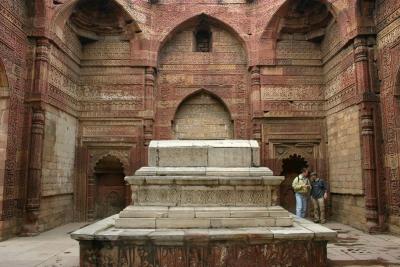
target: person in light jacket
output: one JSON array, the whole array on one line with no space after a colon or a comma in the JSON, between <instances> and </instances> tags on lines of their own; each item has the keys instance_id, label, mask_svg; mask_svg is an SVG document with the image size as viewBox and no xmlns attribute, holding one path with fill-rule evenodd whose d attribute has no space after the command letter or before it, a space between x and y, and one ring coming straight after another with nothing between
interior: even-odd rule
<instances>
[{"instance_id":1,"label":"person in light jacket","mask_svg":"<svg viewBox=\"0 0 400 267\"><path fill-rule=\"evenodd\" d=\"M309 172L307 168L303 168L301 174L294 178L292 185L292 187L295 193L296 203L296 216L300 218L305 218L307 209L307 201L309 197L309 193L311 189L311 184L308 178L308 176Z\"/></svg>"}]
</instances>

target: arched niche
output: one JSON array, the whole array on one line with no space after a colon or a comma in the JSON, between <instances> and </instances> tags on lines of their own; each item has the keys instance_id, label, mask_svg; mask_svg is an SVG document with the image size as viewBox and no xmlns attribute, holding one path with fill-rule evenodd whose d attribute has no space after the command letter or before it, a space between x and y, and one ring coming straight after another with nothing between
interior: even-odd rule
<instances>
[{"instance_id":1,"label":"arched niche","mask_svg":"<svg viewBox=\"0 0 400 267\"><path fill-rule=\"evenodd\" d=\"M1 97L8 96L8 92L9 90L8 85L8 81L6 73L5 67L2 61L0 59L0 95Z\"/></svg>"},{"instance_id":2,"label":"arched niche","mask_svg":"<svg viewBox=\"0 0 400 267\"><path fill-rule=\"evenodd\" d=\"M6 155L7 143L8 128L9 116L9 86L8 82L5 67L0 59L0 155ZM5 159L3 156L4 160L0 161L0 181L3 177L3 174L5 170Z\"/></svg>"},{"instance_id":3,"label":"arched niche","mask_svg":"<svg viewBox=\"0 0 400 267\"><path fill-rule=\"evenodd\" d=\"M342 37L337 19L336 11L332 4L327 1L312 0L308 1L294 0L287 0L281 5L268 23L262 34L261 41L265 43L265 49L271 49L270 57L278 65L284 65L290 62L294 65L298 64L309 65L321 65L326 55L335 47Z\"/></svg>"},{"instance_id":4,"label":"arched niche","mask_svg":"<svg viewBox=\"0 0 400 267\"><path fill-rule=\"evenodd\" d=\"M248 53L248 48L245 41L235 28L234 28L229 24L221 20L214 16L205 13L201 13L182 20L175 25L166 35L162 37L159 43L158 50L158 58L159 60L162 51L168 42L172 39L176 38L176 36L185 31L190 30L194 33L200 28L205 28L212 31L211 27L219 29L222 29L227 32L242 46L245 55L249 54Z\"/></svg>"},{"instance_id":5,"label":"arched niche","mask_svg":"<svg viewBox=\"0 0 400 267\"><path fill-rule=\"evenodd\" d=\"M172 126L173 128L173 134L175 139L233 139L233 123L229 112L224 103L215 96L204 90L202 90L186 98L179 106L175 114Z\"/></svg>"},{"instance_id":6,"label":"arched niche","mask_svg":"<svg viewBox=\"0 0 400 267\"><path fill-rule=\"evenodd\" d=\"M134 18L121 3L121 0L72 0L62 5L58 10L52 22L52 30L66 45L72 51L71 55L79 62L79 60L89 61L94 60L114 60L128 59L131 54L131 44L139 39L142 31Z\"/></svg>"},{"instance_id":7,"label":"arched niche","mask_svg":"<svg viewBox=\"0 0 400 267\"><path fill-rule=\"evenodd\" d=\"M116 33L124 35L127 39L132 38L135 33L140 33L141 30L134 16L126 9L122 3L122 0L72 0L62 5L58 10L51 25L53 30L60 38L63 34L65 25L72 21L74 25L72 26L78 35L89 40L97 40L106 35L116 35Z\"/></svg>"},{"instance_id":8,"label":"arched niche","mask_svg":"<svg viewBox=\"0 0 400 267\"><path fill-rule=\"evenodd\" d=\"M248 118L249 110L248 98L249 90L247 86L248 79L247 54L243 41L238 34L234 32L232 28L219 20L205 14L201 14L185 21L178 25L163 41L158 57L157 94L155 130L156 134L159 138L166 139L172 138L185 139L195 138L200 139L210 139L214 138L223 139L233 137L233 132L226 135L193 134L179 134L183 126L179 122L181 118L174 119L175 112L181 100L203 88L207 88L207 92L212 92L212 95L218 95L233 113L228 116L244 122ZM235 129L235 138L244 138L244 136L237 134ZM174 121L171 132L167 132L171 127L170 121ZM236 104L242 107L236 109L231 106ZM202 41L207 45L196 46ZM188 108L184 104L183 108Z\"/></svg>"},{"instance_id":9,"label":"arched niche","mask_svg":"<svg viewBox=\"0 0 400 267\"><path fill-rule=\"evenodd\" d=\"M397 71L397 73L394 78L394 85L393 92L395 111L396 115L394 116L395 118L395 124L398 129L400 128L400 87L400 66ZM399 146L400 148L400 144L399 142Z\"/></svg>"},{"instance_id":10,"label":"arched niche","mask_svg":"<svg viewBox=\"0 0 400 267\"><path fill-rule=\"evenodd\" d=\"M127 186L125 185L124 176L125 178L123 163L116 157L112 155L106 155L97 162L94 168L95 182L95 187L93 190L95 191L94 200L94 218L97 219L104 218L115 214L121 211L127 204Z\"/></svg>"}]
</instances>

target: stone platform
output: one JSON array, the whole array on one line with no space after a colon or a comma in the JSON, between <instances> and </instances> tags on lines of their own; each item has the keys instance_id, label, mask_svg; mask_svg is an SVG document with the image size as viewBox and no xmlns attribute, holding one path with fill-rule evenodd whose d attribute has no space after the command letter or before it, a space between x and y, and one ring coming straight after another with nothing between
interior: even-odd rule
<instances>
[{"instance_id":1,"label":"stone platform","mask_svg":"<svg viewBox=\"0 0 400 267\"><path fill-rule=\"evenodd\" d=\"M287 266L306 267L327 266L327 242L336 238L336 232L324 227L305 220L298 220L290 227L254 227L227 229L222 228L214 229L126 229L116 228L114 224L119 215L115 215L74 232L71 237L80 241L80 256L81 266L159 266L172 267L207 266L248 267Z\"/></svg>"},{"instance_id":2,"label":"stone platform","mask_svg":"<svg viewBox=\"0 0 400 267\"><path fill-rule=\"evenodd\" d=\"M230 140L176 141L151 141L149 148L149 166L139 169L134 176L129 176L124 179L131 185L132 195L132 203L119 214L72 233L72 237L79 240L81 249L81 265L96 266L101 265L122 266L285 266L326 266L326 242L336 236L335 232L321 226L305 221L294 223L293 215L278 205L279 186L284 177L274 176L268 167L260 167L259 148L257 142L249 140Z\"/></svg>"}]
</instances>

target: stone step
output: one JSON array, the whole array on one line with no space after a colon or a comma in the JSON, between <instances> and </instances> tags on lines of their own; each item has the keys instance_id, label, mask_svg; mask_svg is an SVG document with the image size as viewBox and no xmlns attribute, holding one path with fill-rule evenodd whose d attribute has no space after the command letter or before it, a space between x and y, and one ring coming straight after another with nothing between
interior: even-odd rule
<instances>
[{"instance_id":1,"label":"stone step","mask_svg":"<svg viewBox=\"0 0 400 267\"><path fill-rule=\"evenodd\" d=\"M156 206L129 206L119 213L119 217L122 218L187 218L220 217L230 217L234 218L251 217L289 217L289 212L282 208L278 207L206 207L178 207Z\"/></svg>"},{"instance_id":2,"label":"stone step","mask_svg":"<svg viewBox=\"0 0 400 267\"><path fill-rule=\"evenodd\" d=\"M292 226L293 220L289 212L280 207L188 207L175 207L153 206L130 206L121 211L116 221L116 227L123 228L230 228L247 227Z\"/></svg>"},{"instance_id":3,"label":"stone step","mask_svg":"<svg viewBox=\"0 0 400 267\"><path fill-rule=\"evenodd\" d=\"M236 228L259 227L288 227L292 226L293 221L292 217L282 217L278 218L270 217L253 217L231 218L221 218L215 217L217 218L117 218L115 222L115 228L134 229L186 229L199 228L203 229L216 228Z\"/></svg>"}]
</instances>

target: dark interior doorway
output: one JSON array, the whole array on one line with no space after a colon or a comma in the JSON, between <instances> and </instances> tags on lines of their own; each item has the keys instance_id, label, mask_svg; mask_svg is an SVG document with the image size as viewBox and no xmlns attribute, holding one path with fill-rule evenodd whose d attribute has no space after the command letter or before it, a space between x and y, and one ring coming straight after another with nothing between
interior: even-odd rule
<instances>
[{"instance_id":1,"label":"dark interior doorway","mask_svg":"<svg viewBox=\"0 0 400 267\"><path fill-rule=\"evenodd\" d=\"M281 205L290 212L295 213L295 197L294 192L292 188L292 183L295 177L300 174L301 170L308 167L308 162L304 158L297 154L293 154L287 158L282 160L282 173L279 175L286 176L280 187L280 193Z\"/></svg>"},{"instance_id":2,"label":"dark interior doorway","mask_svg":"<svg viewBox=\"0 0 400 267\"><path fill-rule=\"evenodd\" d=\"M107 217L120 212L126 205L126 196L127 192L124 179L125 175L124 172L123 165L115 156L108 155L100 160L96 165L95 169L96 183L95 204L95 219L99 219Z\"/></svg>"}]
</instances>

